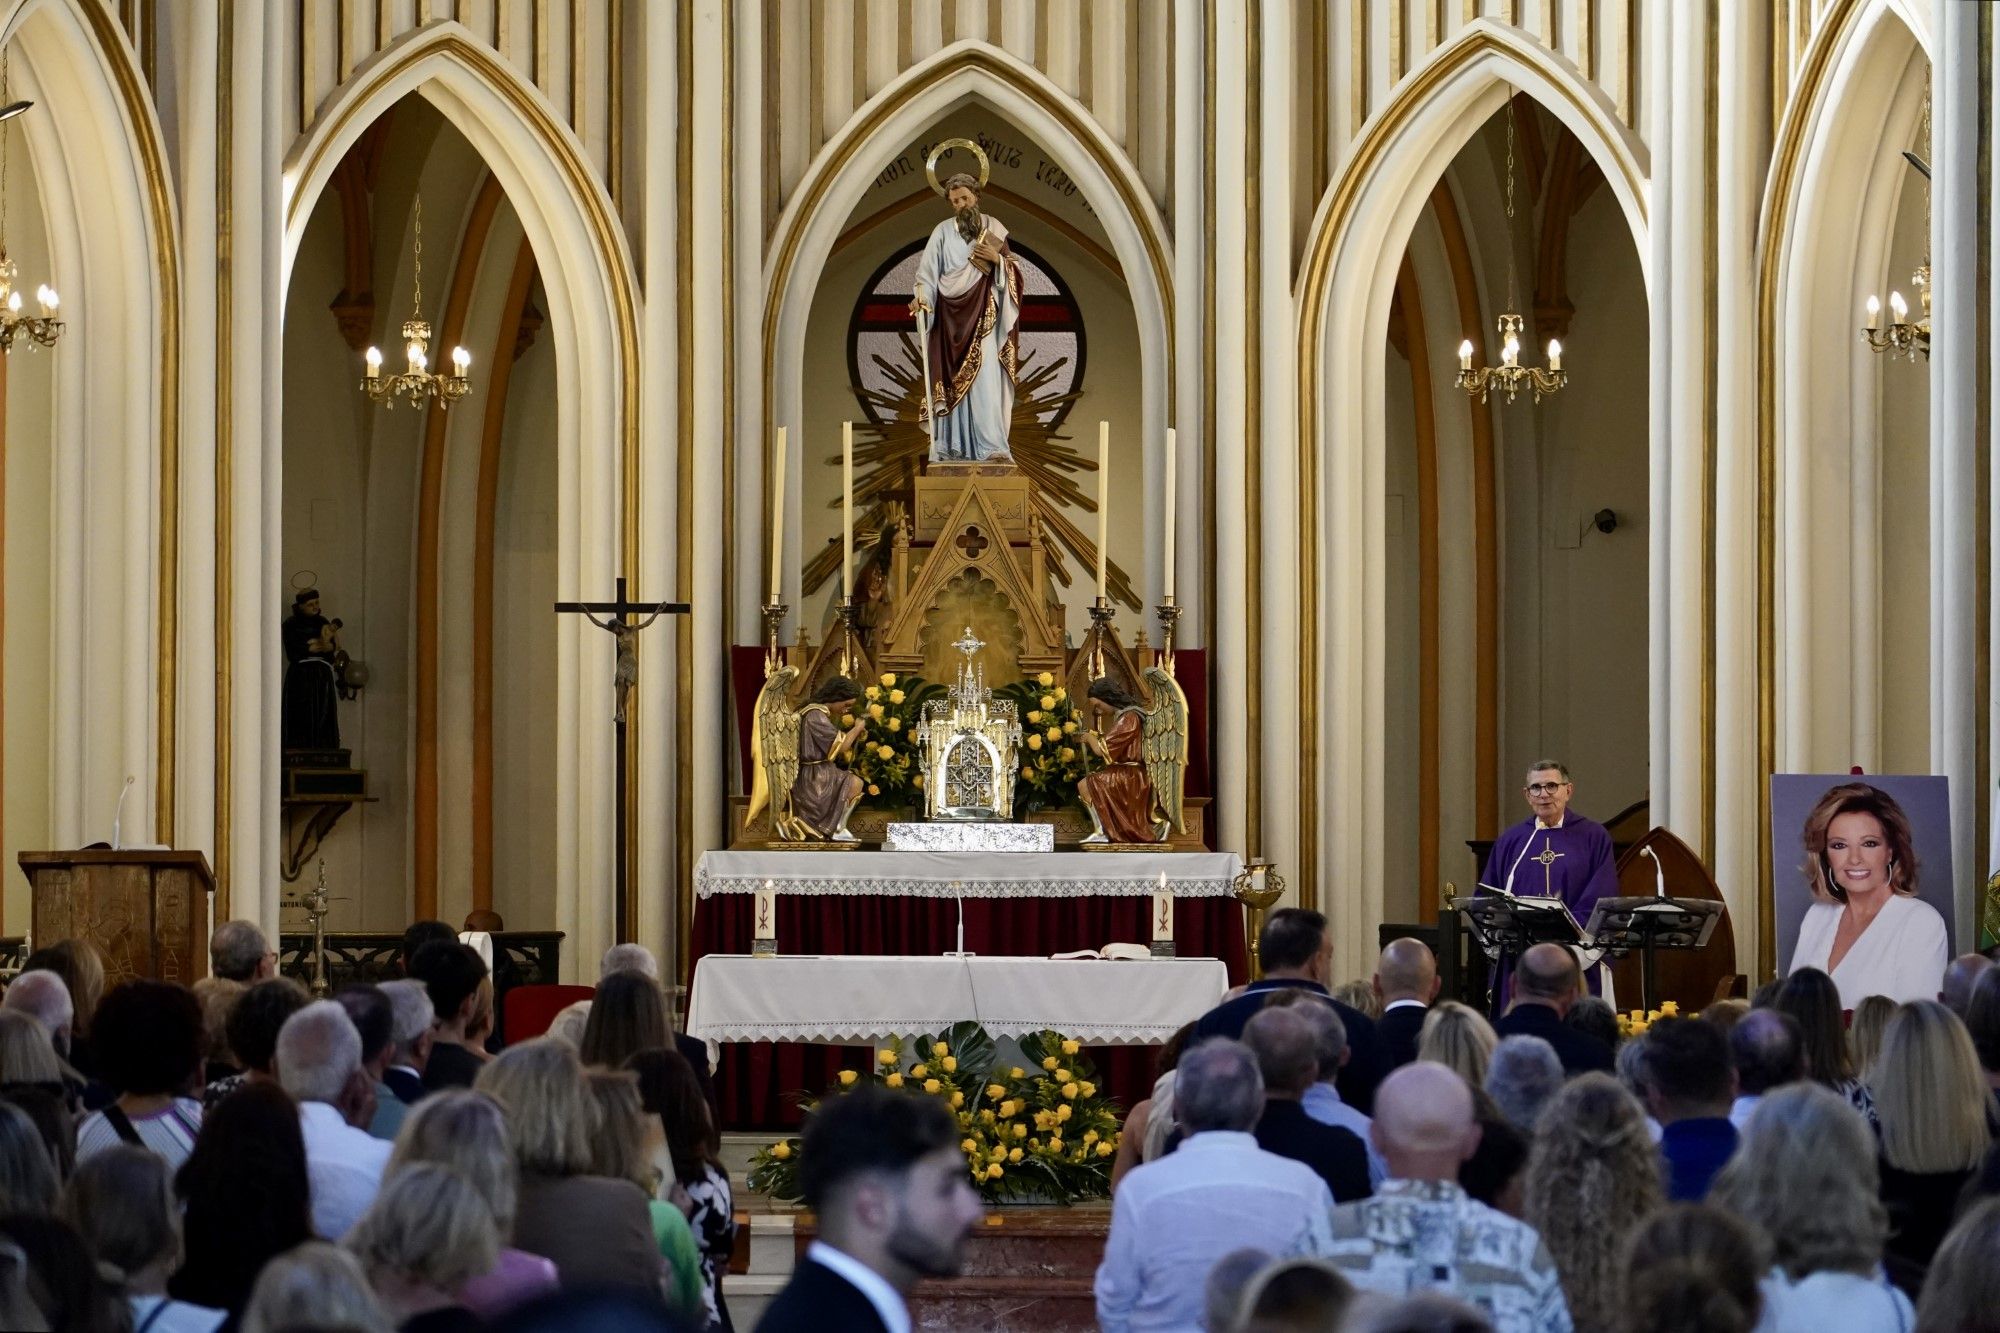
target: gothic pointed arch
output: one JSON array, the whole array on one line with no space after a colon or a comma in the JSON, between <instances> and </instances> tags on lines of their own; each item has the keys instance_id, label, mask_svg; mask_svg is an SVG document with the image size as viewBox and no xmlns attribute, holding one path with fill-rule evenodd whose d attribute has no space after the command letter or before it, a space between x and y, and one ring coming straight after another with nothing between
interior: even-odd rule
<instances>
[{"instance_id":1,"label":"gothic pointed arch","mask_svg":"<svg viewBox=\"0 0 2000 1333\"><path fill-rule=\"evenodd\" d=\"M176 797L181 578L180 501L184 490L206 490L206 477L183 476L178 392L181 321L178 221L164 135L130 45L107 7L82 0L24 0L0 6L0 38L12 51L14 87L39 105L19 126L40 187L51 273L73 332L45 356L62 357L53 390L48 568L54 602L78 613L52 617L51 660L75 664L50 678L49 829L35 832L70 846L96 835L105 792L116 792L129 774L140 784L125 810L125 835L136 840L207 842L210 830L183 818ZM160 367L158 376L130 374L134 365Z\"/></svg>"},{"instance_id":2,"label":"gothic pointed arch","mask_svg":"<svg viewBox=\"0 0 2000 1333\"><path fill-rule=\"evenodd\" d=\"M1337 938L1365 940L1381 912L1385 799L1380 784L1352 778L1381 771L1384 752L1386 539L1383 520L1385 417L1379 386L1386 376L1386 329L1397 271L1381 257L1403 253L1435 183L1476 131L1518 90L1542 105L1572 134L1603 171L1632 235L1642 276L1651 285L1648 257L1649 154L1604 92L1522 30L1481 17L1429 57L1364 128L1350 156L1316 210L1297 279L1297 562L1308 574L1298 581L1297 641L1264 644L1264 652L1297 664L1299 802L1296 811L1277 811L1267 838L1298 867L1302 901L1327 910ZM1344 533L1357 558L1326 564L1333 533Z\"/></svg>"},{"instance_id":3,"label":"gothic pointed arch","mask_svg":"<svg viewBox=\"0 0 2000 1333\"><path fill-rule=\"evenodd\" d=\"M1885 573L1875 561L1848 557L1877 543L1829 542L1810 518L1825 496L1826 460L1839 452L1853 455L1840 472L1863 523L1877 523L1891 472L1884 472L1885 432L1861 427L1878 419L1888 375L1923 373L1911 367L1881 364L1855 334L1866 293L1904 286L1913 255L1889 252L1890 223L1907 169L1901 155L1916 133L1931 40L1928 16L1903 0L1835 0L1803 53L1774 145L1757 233L1756 365L1758 526L1759 766L1764 772L1809 766L1816 759L1877 769L1883 765L1882 700L1903 673L1876 653L1850 651L1847 644L1880 642L1893 604L1923 609L1932 599L1885 596ZM1769 847L1768 811L1760 812L1760 840ZM1933 672L1908 673L1927 689ZM1765 894L1763 939L1772 939Z\"/></svg>"},{"instance_id":4,"label":"gothic pointed arch","mask_svg":"<svg viewBox=\"0 0 2000 1333\"><path fill-rule=\"evenodd\" d=\"M812 301L837 241L878 168L949 112L977 102L1013 123L1059 158L1102 222L1131 295L1141 354L1143 439L1158 440L1173 420L1173 252L1164 221L1133 164L1093 118L1040 71L992 45L968 39L944 48L881 89L818 153L784 209L766 252L763 348L766 368L765 430L741 433L752 453L739 475L753 477L759 473L770 426L800 422L805 342ZM803 443L793 430L786 476L799 477ZM787 540L799 530L796 498L788 499ZM796 545L784 567L797 569Z\"/></svg>"},{"instance_id":5,"label":"gothic pointed arch","mask_svg":"<svg viewBox=\"0 0 2000 1333\"><path fill-rule=\"evenodd\" d=\"M608 588L615 574L639 568L639 289L632 257L612 202L577 138L539 91L461 24L441 20L409 32L362 63L294 143L285 158L284 269L287 279L312 210L344 156L372 123L407 94L418 93L433 104L470 141L504 188L535 256L548 302L556 353L557 550L560 587L581 590ZM557 803L557 922L586 958L613 942L613 903L598 887L613 883L615 858L633 853L614 844L612 746L585 682L611 674L607 639L572 619L550 630L558 636ZM628 809L638 800L636 783L629 783ZM633 892L667 892L635 884Z\"/></svg>"}]
</instances>

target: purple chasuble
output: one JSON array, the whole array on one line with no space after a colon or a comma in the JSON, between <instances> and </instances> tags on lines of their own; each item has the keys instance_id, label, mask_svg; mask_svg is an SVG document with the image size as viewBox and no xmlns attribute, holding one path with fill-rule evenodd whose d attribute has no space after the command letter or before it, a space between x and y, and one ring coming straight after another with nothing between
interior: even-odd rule
<instances>
[{"instance_id":1,"label":"purple chasuble","mask_svg":"<svg viewBox=\"0 0 2000 1333\"><path fill-rule=\"evenodd\" d=\"M1600 899L1619 895L1612 841L1604 827L1570 809L1559 828L1539 828L1534 816L1504 832L1493 846L1480 882L1520 896L1553 896L1563 899L1580 929L1587 927L1593 906ZM1511 966L1502 966L1498 978L1498 1012L1503 1012L1511 994ZM1600 993L1600 968L1586 969L1588 990Z\"/></svg>"}]
</instances>

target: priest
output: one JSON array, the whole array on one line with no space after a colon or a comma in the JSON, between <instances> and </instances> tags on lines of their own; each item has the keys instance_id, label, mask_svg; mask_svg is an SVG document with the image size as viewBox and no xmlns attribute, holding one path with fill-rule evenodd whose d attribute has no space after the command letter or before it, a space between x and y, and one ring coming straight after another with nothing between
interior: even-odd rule
<instances>
[{"instance_id":1,"label":"priest","mask_svg":"<svg viewBox=\"0 0 2000 1333\"><path fill-rule=\"evenodd\" d=\"M1567 768L1560 761L1538 760L1528 768L1524 790L1532 816L1504 832L1490 851L1481 881L1481 889L1500 889L1517 896L1561 898L1580 927L1587 924L1593 905L1601 898L1617 896L1618 884L1611 838L1603 826L1569 809L1573 788ZM1598 989L1596 968L1589 969L1593 990Z\"/></svg>"}]
</instances>

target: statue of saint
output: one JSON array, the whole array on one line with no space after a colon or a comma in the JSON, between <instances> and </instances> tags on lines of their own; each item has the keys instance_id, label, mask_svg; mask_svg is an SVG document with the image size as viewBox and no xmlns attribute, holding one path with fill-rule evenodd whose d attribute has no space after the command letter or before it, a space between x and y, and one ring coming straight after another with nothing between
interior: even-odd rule
<instances>
[{"instance_id":1,"label":"statue of saint","mask_svg":"<svg viewBox=\"0 0 2000 1333\"><path fill-rule=\"evenodd\" d=\"M845 676L834 676L823 683L804 708L793 710L785 697L800 672L789 665L769 676L756 701L752 742L755 773L746 825L769 805L773 842L843 842L855 840L846 824L864 789L862 778L836 762L865 736L866 721L858 718L843 730L835 719L853 712L860 691Z\"/></svg>"},{"instance_id":2,"label":"statue of saint","mask_svg":"<svg viewBox=\"0 0 2000 1333\"><path fill-rule=\"evenodd\" d=\"M1185 827L1183 797L1187 754L1188 712L1185 696L1171 674L1156 665L1144 673L1155 699L1154 707L1147 709L1123 686L1107 676L1094 681L1087 692L1097 726L1085 734L1085 744L1105 761L1105 767L1085 776L1079 783L1079 798L1091 815L1094 827L1086 843L1160 844Z\"/></svg>"},{"instance_id":3,"label":"statue of saint","mask_svg":"<svg viewBox=\"0 0 2000 1333\"><path fill-rule=\"evenodd\" d=\"M981 161L981 175L953 174L940 187L954 213L934 227L917 268L910 311L919 321L931 438L930 461L977 462L1010 457L1008 438L1018 372L1018 331L1022 298L1020 266L1009 248L1007 227L979 209L986 173L984 153L969 145ZM938 152L964 140L938 145Z\"/></svg>"},{"instance_id":4,"label":"statue of saint","mask_svg":"<svg viewBox=\"0 0 2000 1333\"><path fill-rule=\"evenodd\" d=\"M333 751L341 748L337 712L340 678L336 660L341 655L336 636L343 622L323 616L317 588L307 588L295 594L293 608L280 627L287 666L282 689L281 716L281 746L288 751Z\"/></svg>"}]
</instances>

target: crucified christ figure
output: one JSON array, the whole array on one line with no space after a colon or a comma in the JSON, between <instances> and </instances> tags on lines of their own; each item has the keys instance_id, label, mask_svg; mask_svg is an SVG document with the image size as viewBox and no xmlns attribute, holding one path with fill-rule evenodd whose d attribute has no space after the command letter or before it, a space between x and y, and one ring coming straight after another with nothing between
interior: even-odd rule
<instances>
[{"instance_id":1,"label":"crucified christ figure","mask_svg":"<svg viewBox=\"0 0 2000 1333\"><path fill-rule=\"evenodd\" d=\"M630 693L637 679L636 636L665 613L669 603L659 603L643 620L636 623L626 623L623 613L606 615L603 619L587 611L583 613L591 624L612 634L617 644L616 664L613 683L616 702L613 718L618 724L626 721Z\"/></svg>"}]
</instances>

